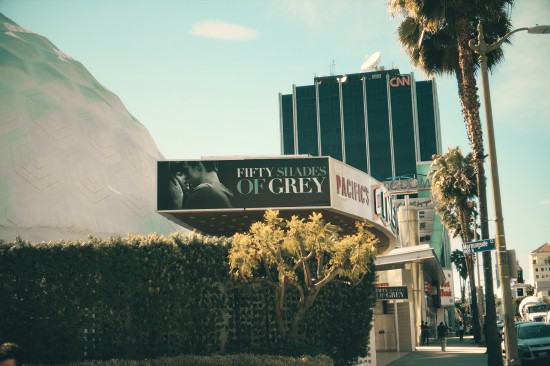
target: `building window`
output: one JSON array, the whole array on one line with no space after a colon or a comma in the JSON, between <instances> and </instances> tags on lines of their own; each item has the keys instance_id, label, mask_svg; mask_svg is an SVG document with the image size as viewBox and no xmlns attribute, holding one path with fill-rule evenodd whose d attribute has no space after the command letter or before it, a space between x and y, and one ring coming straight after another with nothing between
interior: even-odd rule
<instances>
[{"instance_id":1,"label":"building window","mask_svg":"<svg viewBox=\"0 0 550 366\"><path fill-rule=\"evenodd\" d=\"M540 278L539 277L539 275L536 275L536 279Z\"/></svg>"},{"instance_id":2,"label":"building window","mask_svg":"<svg viewBox=\"0 0 550 366\"><path fill-rule=\"evenodd\" d=\"M535 271L538 272L538 268L535 268Z\"/></svg>"}]
</instances>

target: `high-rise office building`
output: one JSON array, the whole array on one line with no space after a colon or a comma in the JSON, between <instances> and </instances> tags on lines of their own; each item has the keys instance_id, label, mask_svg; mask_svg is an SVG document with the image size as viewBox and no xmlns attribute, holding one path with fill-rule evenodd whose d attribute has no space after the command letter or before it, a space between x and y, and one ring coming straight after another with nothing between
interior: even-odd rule
<instances>
[{"instance_id":1,"label":"high-rise office building","mask_svg":"<svg viewBox=\"0 0 550 366\"><path fill-rule=\"evenodd\" d=\"M292 94L279 94L281 133L281 146L282 154L308 154L316 156L331 156L365 172L382 181L392 177L418 174L426 171L420 167L431 161L431 155L441 153L440 130L436 86L433 80L415 81L413 74L402 74L396 69L337 76L315 77L313 85L293 86Z\"/></svg>"}]
</instances>

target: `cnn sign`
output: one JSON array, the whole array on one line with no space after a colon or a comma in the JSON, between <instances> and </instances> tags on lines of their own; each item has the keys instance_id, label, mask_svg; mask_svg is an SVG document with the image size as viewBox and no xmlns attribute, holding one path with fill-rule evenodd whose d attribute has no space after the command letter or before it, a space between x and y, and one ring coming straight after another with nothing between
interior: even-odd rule
<instances>
[{"instance_id":1,"label":"cnn sign","mask_svg":"<svg viewBox=\"0 0 550 366\"><path fill-rule=\"evenodd\" d=\"M389 79L389 83L391 87L411 86L411 79L410 75L405 75L403 76L396 76Z\"/></svg>"}]
</instances>

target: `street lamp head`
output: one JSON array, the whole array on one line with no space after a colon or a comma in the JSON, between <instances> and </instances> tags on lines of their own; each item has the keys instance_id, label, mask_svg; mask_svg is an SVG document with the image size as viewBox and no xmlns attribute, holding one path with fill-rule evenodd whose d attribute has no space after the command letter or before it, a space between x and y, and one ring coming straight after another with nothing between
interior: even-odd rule
<instances>
[{"instance_id":1,"label":"street lamp head","mask_svg":"<svg viewBox=\"0 0 550 366\"><path fill-rule=\"evenodd\" d=\"M536 26L528 28L528 33L535 34L550 34L550 25L536 25Z\"/></svg>"},{"instance_id":2,"label":"street lamp head","mask_svg":"<svg viewBox=\"0 0 550 366\"><path fill-rule=\"evenodd\" d=\"M337 77L337 81L340 83L342 83L346 82L347 78L347 75L343 75L342 77L338 78Z\"/></svg>"}]
</instances>

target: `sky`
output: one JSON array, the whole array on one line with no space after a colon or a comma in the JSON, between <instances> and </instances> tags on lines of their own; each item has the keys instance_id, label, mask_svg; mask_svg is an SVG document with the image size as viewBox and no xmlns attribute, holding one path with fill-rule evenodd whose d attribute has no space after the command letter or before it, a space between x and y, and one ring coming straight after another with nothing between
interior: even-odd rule
<instances>
[{"instance_id":1,"label":"sky","mask_svg":"<svg viewBox=\"0 0 550 366\"><path fill-rule=\"evenodd\" d=\"M396 29L401 19L388 14L385 0L186 0L0 0L0 12L23 27L46 37L66 54L82 63L99 82L119 96L126 107L150 132L160 151L168 159L196 159L204 156L273 155L280 154L278 93L291 94L293 85L312 85L314 76L357 73L366 55L381 51L381 64L387 68L398 67L403 74L413 72L418 81L427 77L412 66L397 40ZM515 249L526 278L530 278L528 258L530 252L550 241L550 72L550 34L542 35L519 32L512 37L512 45L504 45L505 60L489 75L507 249ZM455 78L450 76L437 76L436 80L439 99L443 152L449 147L460 146L465 153L470 151L460 107ZM513 28L550 24L550 0L518 0L510 11ZM489 179L489 218L495 218ZM460 248L459 241L453 241L452 250ZM490 221L491 237L494 237L494 222ZM485 123L484 113L481 109L483 127Z\"/></svg>"}]
</instances>

